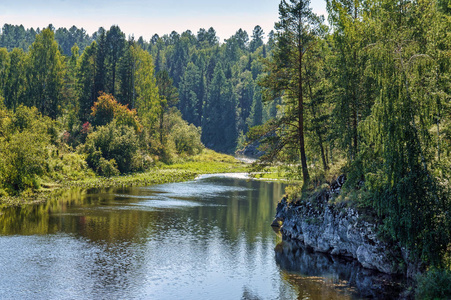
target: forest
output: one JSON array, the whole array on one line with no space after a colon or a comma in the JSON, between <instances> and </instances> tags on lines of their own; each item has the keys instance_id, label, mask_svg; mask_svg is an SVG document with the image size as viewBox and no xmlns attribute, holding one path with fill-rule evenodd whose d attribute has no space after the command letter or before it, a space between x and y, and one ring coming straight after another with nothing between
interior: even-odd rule
<instances>
[{"instance_id":1,"label":"forest","mask_svg":"<svg viewBox=\"0 0 451 300\"><path fill-rule=\"evenodd\" d=\"M450 265L451 225L451 200L449 186L451 171L451 4L444 0L395 1L391 0L327 0L328 21L312 12L309 1L283 0L279 6L279 20L267 35L258 24L250 35L240 28L232 37L220 42L213 28L149 37L127 37L116 24L107 30L103 28L91 35L76 27L55 29L51 24L43 30L4 24L0 37L0 195L37 187L41 178L68 176L73 179L88 172L109 176L144 170L158 161L170 162L176 157L198 153L204 146L220 152L231 153L244 148L257 148L260 155L257 169L276 164L294 178L302 182L300 191L292 191L292 197L314 189L344 173L347 178L341 199L372 211L382 221L381 234L411 250L412 257L434 266Z\"/></svg>"}]
</instances>

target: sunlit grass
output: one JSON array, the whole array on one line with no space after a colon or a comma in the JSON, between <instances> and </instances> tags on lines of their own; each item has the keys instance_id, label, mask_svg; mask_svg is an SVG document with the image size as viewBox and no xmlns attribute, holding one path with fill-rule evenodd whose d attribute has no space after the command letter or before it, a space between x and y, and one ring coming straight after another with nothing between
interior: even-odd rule
<instances>
[{"instance_id":1,"label":"sunlit grass","mask_svg":"<svg viewBox=\"0 0 451 300\"><path fill-rule=\"evenodd\" d=\"M272 167L267 167L264 171L260 172L255 172L251 173L251 176L255 179L274 181L280 181L289 182L295 184L299 184L302 182L296 178L294 178L292 172L288 172L286 169L276 166L270 166Z\"/></svg>"},{"instance_id":2,"label":"sunlit grass","mask_svg":"<svg viewBox=\"0 0 451 300\"><path fill-rule=\"evenodd\" d=\"M174 164L161 166L162 169L179 170L188 170L200 174L223 173L227 173L248 172L248 165L244 163L239 161L232 156L219 153L215 152L211 150L206 149L198 155L184 159L184 160Z\"/></svg>"},{"instance_id":3,"label":"sunlit grass","mask_svg":"<svg viewBox=\"0 0 451 300\"><path fill-rule=\"evenodd\" d=\"M112 187L143 186L173 182L179 182L193 179L199 174L247 172L247 165L239 161L232 156L218 153L211 150L205 149L198 155L182 159L178 162L173 164L159 164L145 172L111 177L110 178L102 177L97 177L76 181L66 183L65 186L89 188L94 187L103 187L101 188Z\"/></svg>"},{"instance_id":4,"label":"sunlit grass","mask_svg":"<svg viewBox=\"0 0 451 300\"><path fill-rule=\"evenodd\" d=\"M34 190L28 189L17 196L9 197L0 197L0 205L7 206L17 206L44 202L55 193L63 189L80 188L84 189L93 188L106 188L140 186L148 186L158 184L191 180L201 174L247 172L248 165L236 159L232 156L218 153L211 150L205 149L200 154L182 159L173 164L159 164L141 173L135 173L111 177L89 176L83 179L75 180L63 180L60 182L48 182L42 183L40 190Z\"/></svg>"}]
</instances>

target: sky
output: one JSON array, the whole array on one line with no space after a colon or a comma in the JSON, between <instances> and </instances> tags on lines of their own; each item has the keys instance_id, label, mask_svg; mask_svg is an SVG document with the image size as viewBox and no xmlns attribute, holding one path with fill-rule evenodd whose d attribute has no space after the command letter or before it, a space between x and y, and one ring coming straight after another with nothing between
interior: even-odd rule
<instances>
[{"instance_id":1,"label":"sky","mask_svg":"<svg viewBox=\"0 0 451 300\"><path fill-rule=\"evenodd\" d=\"M141 36L147 41L156 33L161 36L170 33L175 30L180 33L190 29L195 35L200 28L214 28L221 42L234 34L240 28L247 31L250 37L254 27L259 24L267 35L274 27L274 23L278 20L278 10L279 0L186 0L121 0L0 0L0 27L4 24L22 25L26 28L43 28L51 24L56 28L63 27L69 28L74 25L79 28L84 28L88 34L95 33L101 26L108 30L111 25L118 25L127 36L134 35L135 39ZM325 0L311 0L311 6L314 12L320 15L326 15Z\"/></svg>"}]
</instances>

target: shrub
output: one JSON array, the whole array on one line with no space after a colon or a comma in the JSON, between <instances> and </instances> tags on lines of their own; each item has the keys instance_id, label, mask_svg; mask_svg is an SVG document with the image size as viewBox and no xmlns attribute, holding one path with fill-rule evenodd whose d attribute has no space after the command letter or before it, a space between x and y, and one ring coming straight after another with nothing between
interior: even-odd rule
<instances>
[{"instance_id":1,"label":"shrub","mask_svg":"<svg viewBox=\"0 0 451 300\"><path fill-rule=\"evenodd\" d=\"M53 146L49 151L52 153L51 158L48 162L49 177L54 180L60 181L65 180L78 180L93 176L93 174L91 170L88 166L84 156L76 153L71 152L69 147L63 148L57 148Z\"/></svg>"},{"instance_id":2,"label":"shrub","mask_svg":"<svg viewBox=\"0 0 451 300\"><path fill-rule=\"evenodd\" d=\"M41 119L43 119L42 118L36 107L31 108L21 105L16 109L16 111L13 115L12 119L11 126L13 130L22 131L28 128L32 127L36 120Z\"/></svg>"},{"instance_id":3,"label":"shrub","mask_svg":"<svg viewBox=\"0 0 451 300\"><path fill-rule=\"evenodd\" d=\"M448 269L431 269L426 273L422 275L417 278L417 287L415 293L416 299L451 299L451 271Z\"/></svg>"},{"instance_id":4,"label":"shrub","mask_svg":"<svg viewBox=\"0 0 451 300\"><path fill-rule=\"evenodd\" d=\"M115 100L113 96L104 93L100 95L92 108L91 116L93 117L93 124L98 126L102 126L107 124L111 122L114 117L115 111L120 104Z\"/></svg>"},{"instance_id":5,"label":"shrub","mask_svg":"<svg viewBox=\"0 0 451 300\"><path fill-rule=\"evenodd\" d=\"M45 134L41 132L33 132L30 130L26 130L12 136L9 143L5 143L3 151L5 156L4 175L4 181L7 187L13 190L17 191L32 187L36 188L39 187L39 181L38 176L45 174L48 156L47 146L49 143L49 137Z\"/></svg>"},{"instance_id":6,"label":"shrub","mask_svg":"<svg viewBox=\"0 0 451 300\"><path fill-rule=\"evenodd\" d=\"M21 105L17 109L15 114L0 108L0 184L5 191L14 194L26 189L36 189L40 187L40 177L48 173L48 149L52 140L55 140L58 135L59 128L58 124L47 117L43 117L34 106L31 108Z\"/></svg>"},{"instance_id":7,"label":"shrub","mask_svg":"<svg viewBox=\"0 0 451 300\"><path fill-rule=\"evenodd\" d=\"M197 127L192 124L188 125L188 123L184 120L182 118L179 112L171 112L168 118L168 131L171 139L175 145L176 150L178 154L182 154L195 155L199 153L203 150L204 146L201 141L201 128Z\"/></svg>"},{"instance_id":8,"label":"shrub","mask_svg":"<svg viewBox=\"0 0 451 300\"><path fill-rule=\"evenodd\" d=\"M141 169L143 165L137 157L140 155L139 150L139 139L132 127L121 125L117 125L116 122L112 122L105 126L98 127L98 130L88 135L83 151L87 154L87 162L92 169L99 173L99 169L102 163L105 164L101 159L102 158L108 161L114 160L120 173L125 173Z\"/></svg>"},{"instance_id":9,"label":"shrub","mask_svg":"<svg viewBox=\"0 0 451 300\"><path fill-rule=\"evenodd\" d=\"M97 173L100 175L107 177L116 176L120 173L117 167L116 161L114 159L108 160L107 160L102 157L100 157L98 164Z\"/></svg>"}]
</instances>

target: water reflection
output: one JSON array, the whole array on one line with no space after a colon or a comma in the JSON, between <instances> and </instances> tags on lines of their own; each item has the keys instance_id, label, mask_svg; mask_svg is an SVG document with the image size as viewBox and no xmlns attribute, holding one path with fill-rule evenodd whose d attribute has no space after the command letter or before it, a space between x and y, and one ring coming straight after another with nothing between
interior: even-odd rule
<instances>
[{"instance_id":1,"label":"water reflection","mask_svg":"<svg viewBox=\"0 0 451 300\"><path fill-rule=\"evenodd\" d=\"M293 299L311 295L309 299L320 299L324 296L350 298L351 293L347 286L344 292L337 291L337 282L341 277L329 284L327 273L320 271L316 274L301 272L309 277L299 275L300 270L295 268L300 257L284 244L278 247L274 257L274 247L281 239L275 235L270 226L278 200L284 191L284 185L254 181L239 176L227 177L206 176L191 182L167 184L144 188L130 188L86 191L74 190L60 194L51 201L41 205L0 210L0 299L248 299ZM322 266L312 262L308 269ZM314 293L312 289L321 289L322 293ZM312 281L311 276L323 276Z\"/></svg>"},{"instance_id":2,"label":"water reflection","mask_svg":"<svg viewBox=\"0 0 451 300\"><path fill-rule=\"evenodd\" d=\"M402 279L363 268L358 262L309 250L302 243L291 240L284 240L277 245L275 249L275 259L277 263L283 271L285 277L292 285L298 289L298 299L357 299L361 298L384 299L394 299L398 297L405 287L402 283ZM341 291L340 296L336 295L337 291Z\"/></svg>"}]
</instances>

